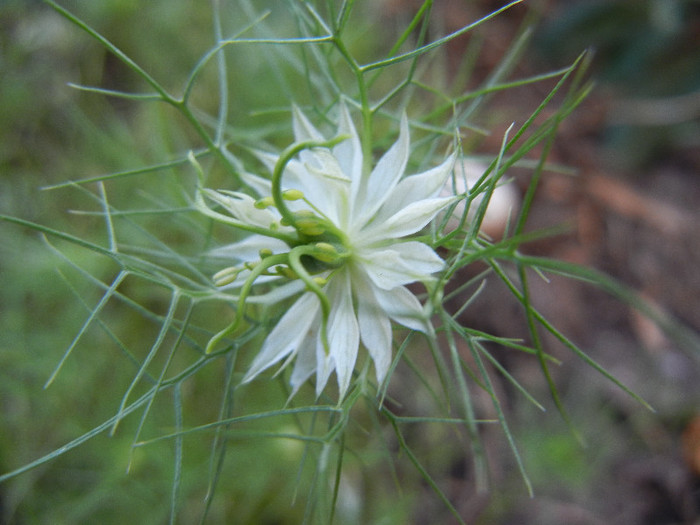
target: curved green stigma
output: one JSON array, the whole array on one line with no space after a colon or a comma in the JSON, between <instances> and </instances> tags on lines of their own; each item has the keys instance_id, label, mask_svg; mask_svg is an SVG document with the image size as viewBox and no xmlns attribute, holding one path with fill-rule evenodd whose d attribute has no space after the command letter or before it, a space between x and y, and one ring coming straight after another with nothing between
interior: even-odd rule
<instances>
[{"instance_id":1,"label":"curved green stigma","mask_svg":"<svg viewBox=\"0 0 700 525\"><path fill-rule=\"evenodd\" d=\"M304 150L314 148L329 148L347 139L347 136L340 136L328 141L306 141L291 145L283 151L276 163L272 174L271 187L271 195L275 205L282 216L282 224L290 225L299 231L295 215L290 211L286 204L285 200L295 200L299 198L303 198L303 193L296 190L287 190L283 192L281 188L281 181L284 170L293 157ZM285 199L285 194L292 196ZM307 235L315 235L308 232Z\"/></svg>"}]
</instances>

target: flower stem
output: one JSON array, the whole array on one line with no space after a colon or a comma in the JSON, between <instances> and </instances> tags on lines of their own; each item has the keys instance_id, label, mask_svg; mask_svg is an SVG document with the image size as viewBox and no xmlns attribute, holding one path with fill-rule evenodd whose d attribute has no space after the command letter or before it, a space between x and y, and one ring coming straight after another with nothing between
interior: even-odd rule
<instances>
[{"instance_id":1,"label":"flower stem","mask_svg":"<svg viewBox=\"0 0 700 525\"><path fill-rule=\"evenodd\" d=\"M314 246L305 245L293 248L289 253L289 265L304 282L309 290L315 294L319 299L322 311L322 318L320 335L326 354L330 354L330 348L327 335L327 326L330 313L330 302L327 296L321 288L308 273L301 261L301 255L311 255L315 250Z\"/></svg>"},{"instance_id":2,"label":"flower stem","mask_svg":"<svg viewBox=\"0 0 700 525\"><path fill-rule=\"evenodd\" d=\"M284 264L288 262L288 254L284 253L266 257L252 269L250 274L242 286L238 302L235 320L228 326L213 336L208 343L205 350L206 355L212 353L215 347L223 338L237 330L244 316L246 305L246 300L256 279L263 274L266 270L275 265Z\"/></svg>"}]
</instances>

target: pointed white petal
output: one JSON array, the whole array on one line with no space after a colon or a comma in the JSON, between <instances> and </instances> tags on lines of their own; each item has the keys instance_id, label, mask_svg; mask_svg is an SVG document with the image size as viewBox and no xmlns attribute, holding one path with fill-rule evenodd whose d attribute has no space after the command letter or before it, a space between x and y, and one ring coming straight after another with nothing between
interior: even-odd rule
<instances>
[{"instance_id":1,"label":"pointed white petal","mask_svg":"<svg viewBox=\"0 0 700 525\"><path fill-rule=\"evenodd\" d=\"M325 148L313 148L312 153L313 163L309 162L305 166L310 173L324 180L336 181L343 183L350 183L350 179L345 175L337 159L329 149Z\"/></svg>"},{"instance_id":2,"label":"pointed white petal","mask_svg":"<svg viewBox=\"0 0 700 525\"><path fill-rule=\"evenodd\" d=\"M362 173L362 167L363 157L361 144L351 117L345 103L340 103L340 109L338 135L350 135L348 139L333 147L333 153L345 175L352 180L360 180Z\"/></svg>"},{"instance_id":3,"label":"pointed white petal","mask_svg":"<svg viewBox=\"0 0 700 525\"><path fill-rule=\"evenodd\" d=\"M403 174L409 157L409 133L407 117L404 113L401 120L400 132L397 140L381 158L367 179L353 180L352 196L353 214L351 220L356 228L360 228L372 218L394 188Z\"/></svg>"},{"instance_id":4,"label":"pointed white petal","mask_svg":"<svg viewBox=\"0 0 700 525\"><path fill-rule=\"evenodd\" d=\"M398 184L387 198L374 220L377 222L383 222L396 213L409 205L421 200L437 197L443 189L452 171L454 164L455 156L453 155L440 165L425 172L407 177L402 180Z\"/></svg>"},{"instance_id":5,"label":"pointed white petal","mask_svg":"<svg viewBox=\"0 0 700 525\"><path fill-rule=\"evenodd\" d=\"M265 196L270 194L269 188L271 184L269 180L247 172L246 171L242 163L229 151L225 147L220 150L226 158L240 175L245 184L251 187L255 191L258 196Z\"/></svg>"},{"instance_id":6,"label":"pointed white petal","mask_svg":"<svg viewBox=\"0 0 700 525\"><path fill-rule=\"evenodd\" d=\"M292 396L294 396L299 389L311 376L317 370L318 364L316 350L318 331L317 327L320 320L318 314L305 338L300 343L293 370L290 379L290 384L292 388Z\"/></svg>"},{"instance_id":7,"label":"pointed white petal","mask_svg":"<svg viewBox=\"0 0 700 525\"><path fill-rule=\"evenodd\" d=\"M305 284L299 280L294 280L277 287L268 292L262 294L249 296L246 300L248 303L268 305L277 303L305 290ZM256 283L268 282L281 279L275 276L271 276L265 281L263 276L256 280Z\"/></svg>"},{"instance_id":8,"label":"pointed white petal","mask_svg":"<svg viewBox=\"0 0 700 525\"><path fill-rule=\"evenodd\" d=\"M234 243L213 249L208 253L213 257L219 259L224 259L229 262L233 261L248 262L256 261L260 258L259 253L261 249L268 249L275 253L281 253L289 251L289 247L281 240L261 235L250 235L242 240Z\"/></svg>"},{"instance_id":9,"label":"pointed white petal","mask_svg":"<svg viewBox=\"0 0 700 525\"><path fill-rule=\"evenodd\" d=\"M222 206L230 215L244 223L264 228L268 228L271 224L279 220L279 216L268 209L259 209L254 206L255 200L248 195L240 192L220 191L216 191L204 188L203 193L211 200Z\"/></svg>"},{"instance_id":10,"label":"pointed white petal","mask_svg":"<svg viewBox=\"0 0 700 525\"><path fill-rule=\"evenodd\" d=\"M272 173L277 162L279 158L279 155L265 151L261 150L252 150L251 152L263 163L270 173Z\"/></svg>"},{"instance_id":11,"label":"pointed white petal","mask_svg":"<svg viewBox=\"0 0 700 525\"><path fill-rule=\"evenodd\" d=\"M353 306L349 271L343 269L334 276L328 287L328 296L332 306L328 322L328 341L336 372L341 398L345 395L350 383L356 362L359 344L359 329Z\"/></svg>"},{"instance_id":12,"label":"pointed white petal","mask_svg":"<svg viewBox=\"0 0 700 525\"><path fill-rule=\"evenodd\" d=\"M361 241L363 246L370 246L394 238L400 238L418 231L434 218L439 211L456 201L460 197L446 197L444 198L434 198L417 201L396 213L383 222L374 221L361 232Z\"/></svg>"},{"instance_id":13,"label":"pointed white petal","mask_svg":"<svg viewBox=\"0 0 700 525\"><path fill-rule=\"evenodd\" d=\"M296 105L294 105L292 109L293 115L293 130L296 142L309 141L311 140L316 141L324 141L325 139L323 135L316 129Z\"/></svg>"},{"instance_id":14,"label":"pointed white petal","mask_svg":"<svg viewBox=\"0 0 700 525\"><path fill-rule=\"evenodd\" d=\"M418 272L426 275L434 273L440 270L444 267L444 262L432 248L423 243L415 241L409 241L394 244L389 248L399 253L403 263L413 268Z\"/></svg>"},{"instance_id":15,"label":"pointed white petal","mask_svg":"<svg viewBox=\"0 0 700 525\"><path fill-rule=\"evenodd\" d=\"M429 333L431 329L423 309L419 301L409 290L404 287L398 287L391 290L375 289L375 294L378 301L383 310L396 322L414 330Z\"/></svg>"},{"instance_id":16,"label":"pointed white petal","mask_svg":"<svg viewBox=\"0 0 700 525\"><path fill-rule=\"evenodd\" d=\"M389 318L377 300L372 287L361 275L353 275L353 283L356 293L358 321L362 343L367 349L374 363L377 381L380 385L385 377L391 363L392 351L392 332Z\"/></svg>"},{"instance_id":17,"label":"pointed white petal","mask_svg":"<svg viewBox=\"0 0 700 525\"><path fill-rule=\"evenodd\" d=\"M259 197L263 197L271 194L271 181L257 175L243 171L240 172L241 178L245 184L252 188Z\"/></svg>"},{"instance_id":18,"label":"pointed white petal","mask_svg":"<svg viewBox=\"0 0 700 525\"><path fill-rule=\"evenodd\" d=\"M441 258L428 246L422 243L412 241L404 243L397 243L386 249L368 250L360 255L364 267L373 283L380 288L387 290L417 281L425 281L434 273L442 269L444 264Z\"/></svg>"},{"instance_id":19,"label":"pointed white petal","mask_svg":"<svg viewBox=\"0 0 700 525\"><path fill-rule=\"evenodd\" d=\"M248 371L243 379L243 383L250 381L260 373L287 356L291 352L296 351L306 335L320 307L318 299L313 293L306 293L300 297L284 315L265 340L259 353L252 362Z\"/></svg>"},{"instance_id":20,"label":"pointed white petal","mask_svg":"<svg viewBox=\"0 0 700 525\"><path fill-rule=\"evenodd\" d=\"M318 335L316 341L316 360L317 364L316 375L316 397L319 398L326 385L331 374L335 367L333 357L332 355L327 355L323 346L320 335Z\"/></svg>"}]
</instances>

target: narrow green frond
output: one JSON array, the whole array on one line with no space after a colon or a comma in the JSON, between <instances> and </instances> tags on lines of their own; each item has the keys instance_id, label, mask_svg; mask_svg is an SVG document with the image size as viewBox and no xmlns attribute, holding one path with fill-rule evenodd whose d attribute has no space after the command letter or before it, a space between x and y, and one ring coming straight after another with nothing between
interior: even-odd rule
<instances>
[{"instance_id":1,"label":"narrow green frond","mask_svg":"<svg viewBox=\"0 0 700 525\"><path fill-rule=\"evenodd\" d=\"M81 91L93 93L105 96L137 101L163 101L164 99L160 93L132 93L91 86L86 86L72 83L68 83L68 86Z\"/></svg>"},{"instance_id":2,"label":"narrow green frond","mask_svg":"<svg viewBox=\"0 0 700 525\"><path fill-rule=\"evenodd\" d=\"M121 271L115 278L96 306L91 310L90 314L81 327L64 353L54 371L44 385L45 390L51 385L74 349L92 323L97 317L102 309L113 296L115 291L121 283L129 274L125 271Z\"/></svg>"},{"instance_id":3,"label":"narrow green frond","mask_svg":"<svg viewBox=\"0 0 700 525\"><path fill-rule=\"evenodd\" d=\"M160 96L164 101L169 102L174 100L161 85L142 68L138 65L127 55L113 44L106 38L94 29L67 10L57 4L52 0L46 0L44 1L61 15L87 33L101 44L112 53L128 67L149 84Z\"/></svg>"},{"instance_id":4,"label":"narrow green frond","mask_svg":"<svg viewBox=\"0 0 700 525\"><path fill-rule=\"evenodd\" d=\"M361 70L364 72L389 66L424 54L431 50L438 48L455 38L472 30L482 24L523 1L524 0L516 0L476 21L442 38L411 51L391 58L370 63L361 66Z\"/></svg>"}]
</instances>

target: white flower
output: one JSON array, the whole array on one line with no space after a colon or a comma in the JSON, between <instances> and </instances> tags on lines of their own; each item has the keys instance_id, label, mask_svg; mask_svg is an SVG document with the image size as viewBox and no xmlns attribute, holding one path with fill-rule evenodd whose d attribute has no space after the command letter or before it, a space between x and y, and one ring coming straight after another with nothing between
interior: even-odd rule
<instances>
[{"instance_id":1,"label":"white flower","mask_svg":"<svg viewBox=\"0 0 700 525\"><path fill-rule=\"evenodd\" d=\"M340 105L338 133L342 140L329 141L294 107L293 125L297 148L279 156L266 153L257 154L273 173L272 180L244 173L244 181L260 195L258 202L243 193L202 190L202 194L222 207L230 217L208 208L200 194L197 205L206 214L256 232L241 242L218 249L215 256L234 258L249 265L234 270L221 272L214 278L228 290L239 289L240 303L277 301L295 294L301 294L272 329L243 379L245 383L276 363L295 361L290 381L294 392L315 372L317 395L323 390L332 371L336 373L341 399L349 387L361 343L373 361L378 383L384 381L392 360L392 320L408 328L428 333L432 330L427 314L416 297L404 286L415 281L427 282L445 263L427 244L404 238L424 228L440 211L458 198L438 196L452 170L454 157L427 172L403 178L409 155L409 134L407 118L402 118L398 140L381 158L370 173L363 173L363 156L359 138L346 106ZM254 295L247 290L255 283L284 279L286 284L263 295ZM316 147L323 142L329 147Z\"/></svg>"}]
</instances>

